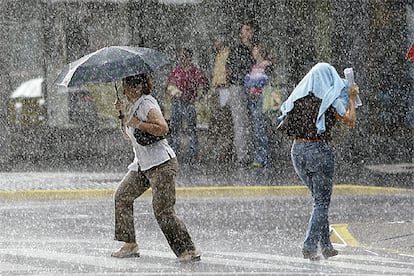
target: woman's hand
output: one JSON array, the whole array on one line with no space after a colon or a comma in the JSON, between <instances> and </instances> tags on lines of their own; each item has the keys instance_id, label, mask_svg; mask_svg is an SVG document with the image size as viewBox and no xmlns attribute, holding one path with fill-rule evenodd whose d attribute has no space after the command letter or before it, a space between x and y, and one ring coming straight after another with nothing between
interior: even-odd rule
<instances>
[{"instance_id":1,"label":"woman's hand","mask_svg":"<svg viewBox=\"0 0 414 276\"><path fill-rule=\"evenodd\" d=\"M347 90L347 91L349 98L350 99L354 101L355 102L357 95L358 97L359 92L359 88L355 83L352 87Z\"/></svg>"},{"instance_id":2,"label":"woman's hand","mask_svg":"<svg viewBox=\"0 0 414 276\"><path fill-rule=\"evenodd\" d=\"M120 114L124 114L124 106L123 101L118 98L114 104L115 108Z\"/></svg>"},{"instance_id":3,"label":"woman's hand","mask_svg":"<svg viewBox=\"0 0 414 276\"><path fill-rule=\"evenodd\" d=\"M131 116L133 117L129 119L126 123L127 126L139 129L143 122L139 120L136 116Z\"/></svg>"},{"instance_id":4,"label":"woman's hand","mask_svg":"<svg viewBox=\"0 0 414 276\"><path fill-rule=\"evenodd\" d=\"M341 116L337 113L335 113L337 120L338 120L343 124L350 127L354 128L356 125L356 103L355 105L356 98L359 93L359 88L356 84L347 90L347 91L349 99L347 108L346 113L342 116Z\"/></svg>"}]
</instances>

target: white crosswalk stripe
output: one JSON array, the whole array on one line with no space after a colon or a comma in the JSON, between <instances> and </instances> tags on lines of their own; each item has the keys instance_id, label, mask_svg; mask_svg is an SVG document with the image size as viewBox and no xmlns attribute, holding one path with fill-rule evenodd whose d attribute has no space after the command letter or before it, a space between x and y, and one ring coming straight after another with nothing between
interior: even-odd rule
<instances>
[{"instance_id":1,"label":"white crosswalk stripe","mask_svg":"<svg viewBox=\"0 0 414 276\"><path fill-rule=\"evenodd\" d=\"M407 275L414 274L414 263L408 261L404 262L399 261L389 258L366 255L347 255L341 254L333 258L330 258L329 261L312 262L311 265L319 266L321 265L325 267L340 268L358 271L363 271L385 273L396 273L402 275ZM246 258L272 261L280 263L288 263L290 264L295 263L298 265L310 265L309 261L301 258L284 256L280 256L268 254L252 253L220 253L223 255Z\"/></svg>"},{"instance_id":2,"label":"white crosswalk stripe","mask_svg":"<svg viewBox=\"0 0 414 276\"><path fill-rule=\"evenodd\" d=\"M58 272L66 274L98 275L103 272L107 275L125 275L138 272L145 275L156 275L156 273L190 275L222 275L235 273L239 275L261 273L265 274L279 272L294 274L305 274L316 272L320 274L331 273L347 273L385 275L414 275L414 263L412 257L396 255L390 256L380 256L369 254L361 249L345 250L339 255L328 260L322 260L318 262L311 262L302 258L254 252L222 252L204 251L202 255L202 261L190 267L184 266L178 262L172 252L152 250L141 250L141 258L121 259L112 258L107 255L93 255L71 253L35 248L24 248L6 249L2 248L0 252L0 275L18 275L24 272L34 274L38 274Z\"/></svg>"},{"instance_id":3,"label":"white crosswalk stripe","mask_svg":"<svg viewBox=\"0 0 414 276\"><path fill-rule=\"evenodd\" d=\"M11 271L15 272L36 271L40 271L41 269L42 268L27 265L23 265L0 261L0 275L7 275L4 273L8 272L12 272Z\"/></svg>"},{"instance_id":4,"label":"white crosswalk stripe","mask_svg":"<svg viewBox=\"0 0 414 276\"><path fill-rule=\"evenodd\" d=\"M125 270L137 268L137 263L133 261L135 259L121 259L113 258L105 256L89 256L80 254L66 253L36 249L0 249L0 254L12 255L13 256L32 258L41 259L47 260L55 262L63 262L72 264L83 265L87 265L114 270L121 268ZM140 262L139 265L140 269L151 270L162 270L172 268L168 266L157 263L144 263ZM27 269L32 269L28 267Z\"/></svg>"}]
</instances>

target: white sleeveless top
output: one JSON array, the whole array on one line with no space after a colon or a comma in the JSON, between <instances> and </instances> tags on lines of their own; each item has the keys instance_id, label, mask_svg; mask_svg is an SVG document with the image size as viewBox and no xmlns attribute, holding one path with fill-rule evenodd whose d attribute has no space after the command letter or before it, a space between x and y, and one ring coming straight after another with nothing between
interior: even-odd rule
<instances>
[{"instance_id":1,"label":"white sleeveless top","mask_svg":"<svg viewBox=\"0 0 414 276\"><path fill-rule=\"evenodd\" d=\"M144 146L138 144L134 136L134 132L135 128L126 126L126 132L132 143L133 149L135 155L134 160L128 167L129 170L138 171L138 170L145 171L151 168L159 165L177 156L169 145L167 140L163 139L150 145ZM128 111L128 116L129 120L134 114L140 121L146 122L148 113L152 109L156 109L161 112L160 106L155 98L150 95L142 95Z\"/></svg>"}]
</instances>

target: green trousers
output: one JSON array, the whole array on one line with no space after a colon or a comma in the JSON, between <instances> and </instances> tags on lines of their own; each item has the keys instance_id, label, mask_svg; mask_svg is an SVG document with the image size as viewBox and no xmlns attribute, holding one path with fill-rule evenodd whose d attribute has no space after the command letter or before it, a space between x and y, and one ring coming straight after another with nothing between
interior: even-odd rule
<instances>
[{"instance_id":1,"label":"green trousers","mask_svg":"<svg viewBox=\"0 0 414 276\"><path fill-rule=\"evenodd\" d=\"M162 231L174 253L179 256L187 250L194 250L195 248L191 238L183 222L177 216L175 210L176 195L175 194L175 178L178 168L176 157L162 164L145 171L129 171L124 177L120 183L115 193L114 199L115 203L115 240L131 243L136 242L135 238L134 215L133 204L135 199L142 195L145 191L151 187L153 199L152 204L155 217Z\"/></svg>"}]
</instances>

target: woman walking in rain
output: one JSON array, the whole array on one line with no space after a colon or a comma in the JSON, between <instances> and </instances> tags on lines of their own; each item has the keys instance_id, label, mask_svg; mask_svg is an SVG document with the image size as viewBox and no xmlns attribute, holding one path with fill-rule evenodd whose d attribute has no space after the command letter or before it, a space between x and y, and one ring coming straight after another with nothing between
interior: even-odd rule
<instances>
[{"instance_id":1,"label":"woman walking in rain","mask_svg":"<svg viewBox=\"0 0 414 276\"><path fill-rule=\"evenodd\" d=\"M313 199L313 210L308 225L302 251L304 258L319 261L320 257L317 252L319 245L324 258L332 257L338 254L337 250L333 248L329 235L329 227L328 214L333 186L334 164L334 153L330 144L332 128L337 120L348 127L355 127L356 121L356 108L355 101L359 91L358 86L354 85L350 86L347 80L340 78L334 67L326 63L319 63L312 68L296 87L287 100L281 106L282 115L278 119L284 119L278 128L294 138L291 152L291 156L296 173L309 189Z\"/></svg>"},{"instance_id":2,"label":"woman walking in rain","mask_svg":"<svg viewBox=\"0 0 414 276\"><path fill-rule=\"evenodd\" d=\"M191 261L200 260L200 254L196 249L185 225L175 214L175 178L178 166L175 154L164 137L168 132L168 126L162 114L156 99L150 95L152 88L152 84L150 76L146 74L142 74L134 76L127 77L122 80L124 94L131 106L127 114L121 101L117 101L116 108L120 113L123 136L131 141L135 156L134 161L128 166L129 170L120 183L115 193L115 240L124 242L123 246L110 256L121 258L139 256L139 250L135 235L133 206L134 200L144 193L147 189L152 188L153 201L152 201L155 217L172 250L180 261Z\"/></svg>"}]
</instances>

